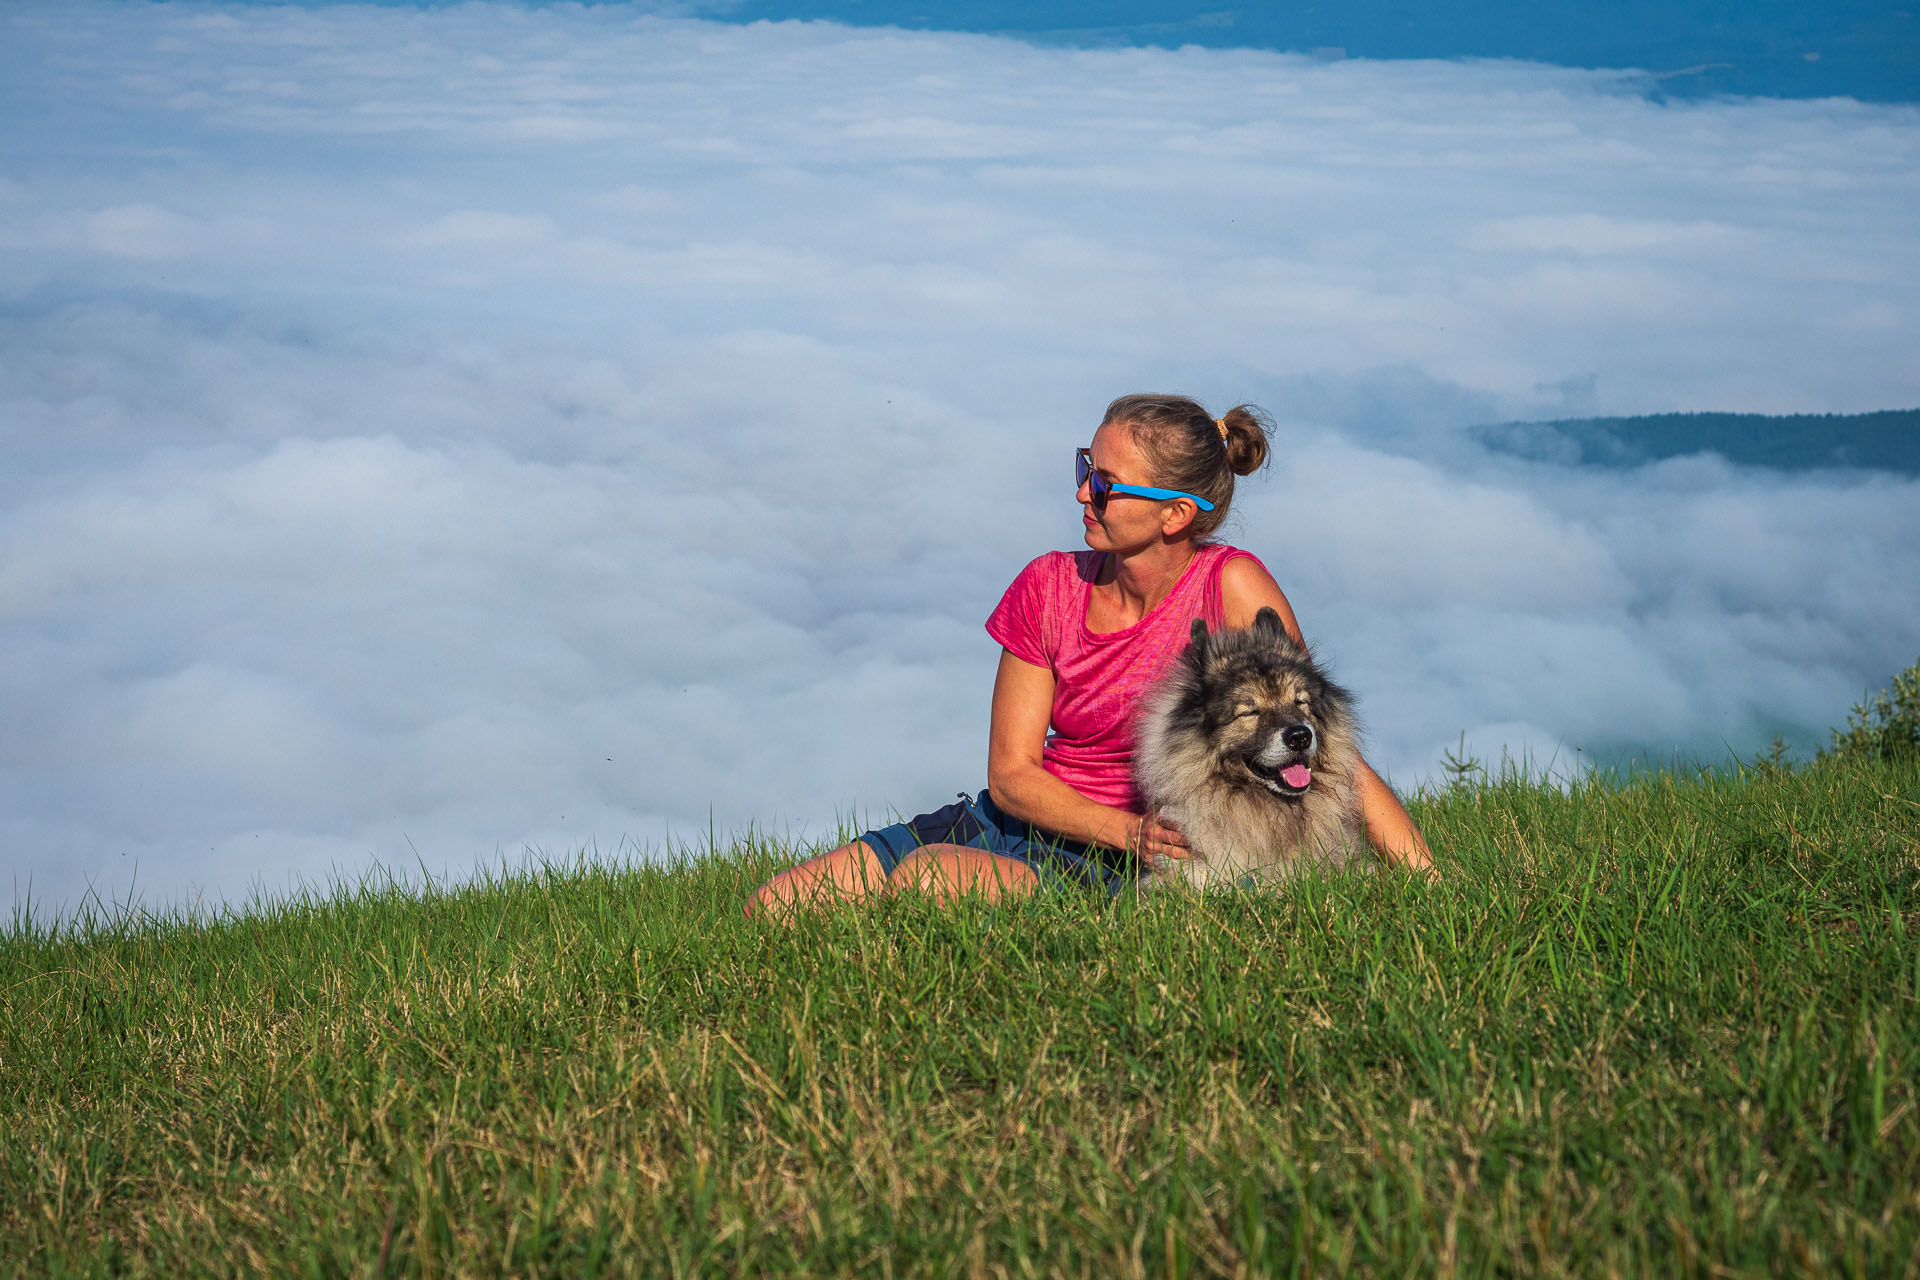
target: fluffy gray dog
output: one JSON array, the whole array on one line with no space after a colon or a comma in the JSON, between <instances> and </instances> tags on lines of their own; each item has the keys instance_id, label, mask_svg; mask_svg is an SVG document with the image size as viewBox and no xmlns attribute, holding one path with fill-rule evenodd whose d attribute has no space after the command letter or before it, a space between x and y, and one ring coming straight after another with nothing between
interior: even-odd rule
<instances>
[{"instance_id":1,"label":"fluffy gray dog","mask_svg":"<svg viewBox=\"0 0 1920 1280\"><path fill-rule=\"evenodd\" d=\"M1154 693L1144 715L1134 765L1146 801L1184 832L1193 854L1187 859L1154 858L1142 883L1146 889L1180 884L1250 886L1283 880L1307 859L1341 867L1365 858L1367 849L1355 786L1355 771L1360 762L1350 693L1321 674L1309 653L1288 635L1274 609L1262 608L1249 628L1210 634L1204 619L1193 622L1190 645Z\"/></svg>"}]
</instances>

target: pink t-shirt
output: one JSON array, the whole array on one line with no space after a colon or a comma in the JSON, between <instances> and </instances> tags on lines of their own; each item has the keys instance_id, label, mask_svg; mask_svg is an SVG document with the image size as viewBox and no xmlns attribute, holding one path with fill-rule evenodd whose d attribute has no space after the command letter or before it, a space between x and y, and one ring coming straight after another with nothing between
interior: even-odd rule
<instances>
[{"instance_id":1,"label":"pink t-shirt","mask_svg":"<svg viewBox=\"0 0 1920 1280\"><path fill-rule=\"evenodd\" d=\"M1242 556L1260 563L1251 553L1220 544L1208 544L1197 552L1172 591L1137 623L1116 632L1094 633L1085 624L1091 586L1105 552L1050 552L1030 562L1015 579L986 623L987 632L1017 659L1052 670L1056 680L1050 732L1044 745L1043 767L1092 801L1138 812L1141 807L1131 772L1133 719L1147 687L1171 665L1189 642L1192 619L1204 617L1212 629L1224 625L1219 575L1227 561Z\"/></svg>"}]
</instances>

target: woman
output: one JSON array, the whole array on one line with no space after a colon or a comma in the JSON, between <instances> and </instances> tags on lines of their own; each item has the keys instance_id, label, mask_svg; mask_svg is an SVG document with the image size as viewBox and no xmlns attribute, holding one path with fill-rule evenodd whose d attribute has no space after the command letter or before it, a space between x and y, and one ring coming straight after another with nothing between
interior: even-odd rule
<instances>
[{"instance_id":1,"label":"woman","mask_svg":"<svg viewBox=\"0 0 1920 1280\"><path fill-rule=\"evenodd\" d=\"M1304 643L1288 601L1265 566L1249 553L1207 540L1228 514L1235 476L1249 474L1267 460L1269 425L1259 409L1240 405L1218 420L1185 396L1132 395L1113 401L1077 467L1087 552L1050 552L1023 569L986 625L1003 648L992 698L987 791L911 821L881 828L777 875L753 894L746 911L790 915L795 909L901 891L925 892L942 901L968 891L990 898L1031 892L1047 879L1066 879L1115 891L1134 881L1138 859L1188 856L1180 831L1143 811L1131 777L1131 716L1143 692L1185 647L1193 618L1205 617L1211 627L1245 627L1263 606L1275 608L1291 636ZM1402 805L1373 771L1362 763L1357 782L1368 838L1389 864L1428 870L1429 852Z\"/></svg>"}]
</instances>

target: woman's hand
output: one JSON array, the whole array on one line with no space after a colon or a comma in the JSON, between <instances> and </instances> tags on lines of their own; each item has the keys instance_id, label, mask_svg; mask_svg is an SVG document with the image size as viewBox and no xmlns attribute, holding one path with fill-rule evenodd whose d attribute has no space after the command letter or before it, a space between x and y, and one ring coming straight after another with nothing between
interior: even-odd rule
<instances>
[{"instance_id":1,"label":"woman's hand","mask_svg":"<svg viewBox=\"0 0 1920 1280\"><path fill-rule=\"evenodd\" d=\"M1128 847L1138 858L1144 870L1152 872L1160 869L1164 860L1182 860L1192 855L1180 828L1154 813L1133 816L1128 825Z\"/></svg>"}]
</instances>

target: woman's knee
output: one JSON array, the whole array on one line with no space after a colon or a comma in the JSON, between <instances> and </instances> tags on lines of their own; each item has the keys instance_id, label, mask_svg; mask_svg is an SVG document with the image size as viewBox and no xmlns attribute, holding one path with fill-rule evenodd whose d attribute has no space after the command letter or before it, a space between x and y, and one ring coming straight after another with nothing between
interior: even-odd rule
<instances>
[{"instance_id":1,"label":"woman's knee","mask_svg":"<svg viewBox=\"0 0 1920 1280\"><path fill-rule=\"evenodd\" d=\"M888 893L921 892L942 901L971 892L993 899L1005 894L1029 892L1039 884L1037 874L1025 863L964 846L950 845L929 845L902 859L887 882Z\"/></svg>"},{"instance_id":2,"label":"woman's knee","mask_svg":"<svg viewBox=\"0 0 1920 1280\"><path fill-rule=\"evenodd\" d=\"M752 893L744 909L748 917L765 913L784 917L798 910L858 900L883 889L887 881L886 872L878 857L866 843L857 840L778 873Z\"/></svg>"}]
</instances>

